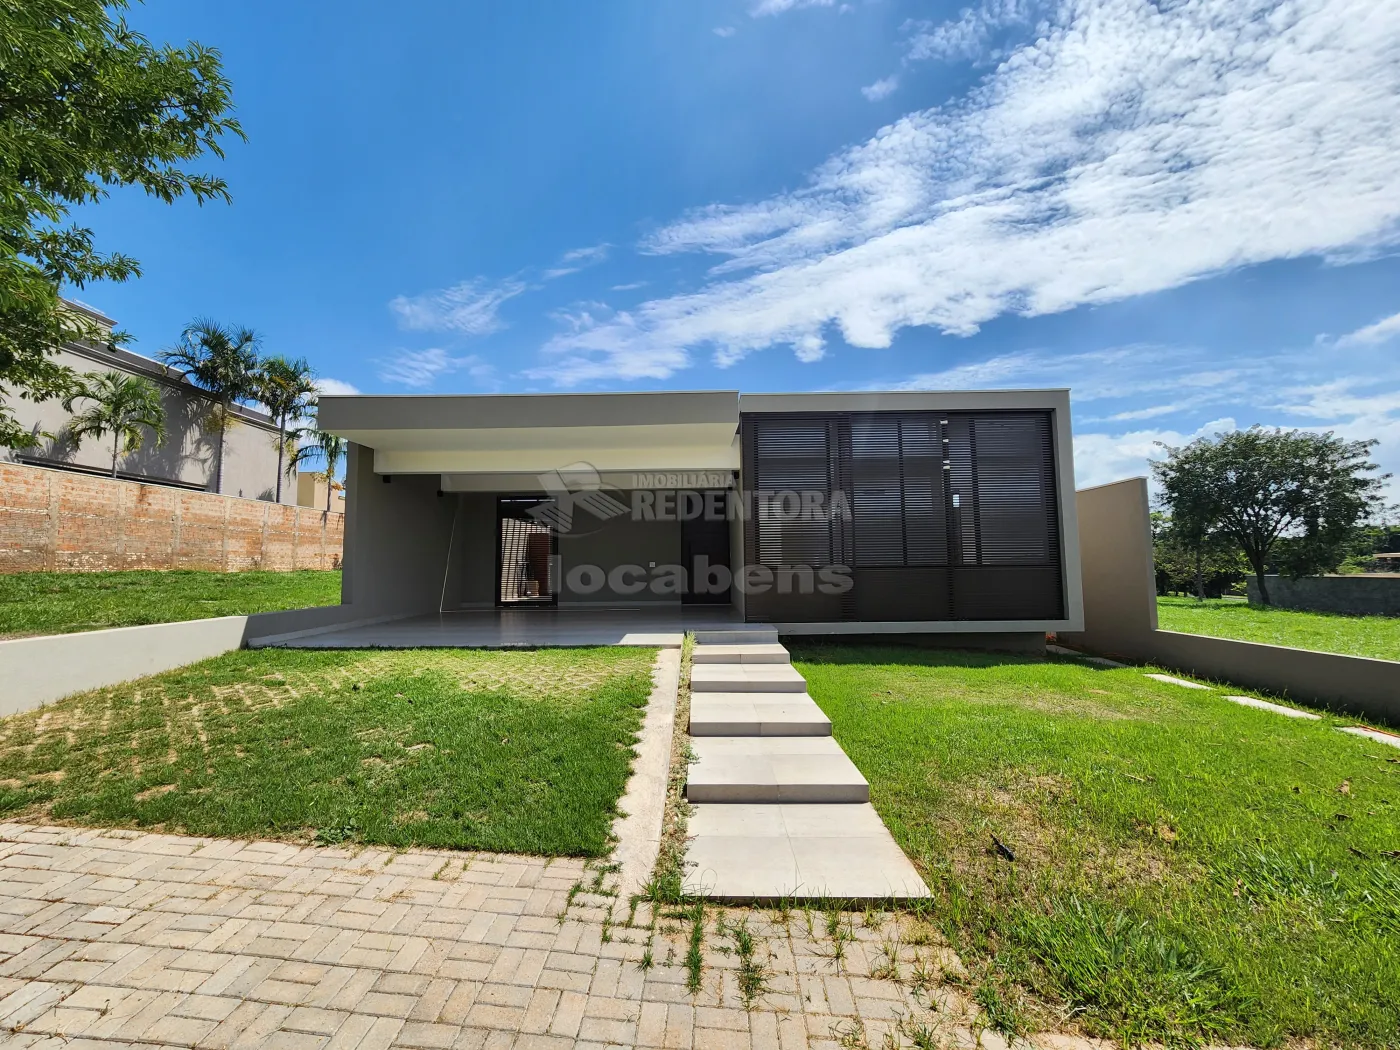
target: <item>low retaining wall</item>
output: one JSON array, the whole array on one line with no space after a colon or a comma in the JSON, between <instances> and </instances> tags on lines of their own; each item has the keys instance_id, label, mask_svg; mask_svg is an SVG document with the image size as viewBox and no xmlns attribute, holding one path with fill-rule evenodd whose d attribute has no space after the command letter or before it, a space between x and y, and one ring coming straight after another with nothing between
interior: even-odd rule
<instances>
[{"instance_id":1,"label":"low retaining wall","mask_svg":"<svg viewBox=\"0 0 1400 1050\"><path fill-rule=\"evenodd\" d=\"M1355 575L1331 575L1293 579L1277 576L1266 576L1265 581L1271 603L1279 608L1356 615L1400 616L1400 574L1359 574ZM1252 576L1247 582L1249 602L1256 603L1260 601L1257 582Z\"/></svg>"},{"instance_id":2,"label":"low retaining wall","mask_svg":"<svg viewBox=\"0 0 1400 1050\"><path fill-rule=\"evenodd\" d=\"M1083 572L1085 631L1060 634L1063 641L1096 652L1151 663L1205 678L1228 682L1400 726L1400 662L1387 661L1160 630L1157 625L1149 507L1146 480L1139 478L1079 491L1077 498Z\"/></svg>"},{"instance_id":3,"label":"low retaining wall","mask_svg":"<svg viewBox=\"0 0 1400 1050\"><path fill-rule=\"evenodd\" d=\"M0 574L33 571L91 571L149 569L193 569L214 571L320 569L338 568L343 550L344 514L23 465L0 463Z\"/></svg>"},{"instance_id":4,"label":"low retaining wall","mask_svg":"<svg viewBox=\"0 0 1400 1050\"><path fill-rule=\"evenodd\" d=\"M253 644L269 644L326 629L398 618L398 614L366 617L352 606L343 605L140 626L0 641L0 718L81 692L103 687L170 670Z\"/></svg>"}]
</instances>

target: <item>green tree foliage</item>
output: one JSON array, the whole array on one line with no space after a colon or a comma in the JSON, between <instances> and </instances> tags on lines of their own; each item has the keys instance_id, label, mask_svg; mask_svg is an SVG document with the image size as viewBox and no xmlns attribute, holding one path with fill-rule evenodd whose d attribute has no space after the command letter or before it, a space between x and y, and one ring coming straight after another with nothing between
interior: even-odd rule
<instances>
[{"instance_id":1,"label":"green tree foliage","mask_svg":"<svg viewBox=\"0 0 1400 1050\"><path fill-rule=\"evenodd\" d=\"M297 470L304 463L322 462L323 468L318 474L327 482L326 512L330 511L333 491L336 487L335 476L347 451L347 443L340 436L321 430L315 426L299 428L291 437L301 444L287 466L289 474Z\"/></svg>"},{"instance_id":2,"label":"green tree foliage","mask_svg":"<svg viewBox=\"0 0 1400 1050\"><path fill-rule=\"evenodd\" d=\"M277 442L278 454L275 502L281 503L284 470L284 459L289 446L288 423L305 415L317 403L317 389L314 372L304 359L289 360L279 354L262 359L255 376L257 398L270 412L279 429Z\"/></svg>"},{"instance_id":3,"label":"green tree foliage","mask_svg":"<svg viewBox=\"0 0 1400 1050\"><path fill-rule=\"evenodd\" d=\"M208 319L196 319L183 330L179 344L161 353L161 360L178 370L188 382L209 393L214 402L214 407L204 421L205 428L216 437L215 492L222 492L223 463L226 434L237 418L232 415L232 405L258 396L259 362L257 352L259 337L250 329L224 326Z\"/></svg>"},{"instance_id":4,"label":"green tree foliage","mask_svg":"<svg viewBox=\"0 0 1400 1050\"><path fill-rule=\"evenodd\" d=\"M69 420L66 429L77 442L90 437L100 439L112 435L111 476L116 478L119 453L130 455L142 447L145 431L149 430L159 445L165 440L165 416L159 388L148 379L115 371L84 375L63 401L65 411L72 411L76 401L85 400L90 403Z\"/></svg>"},{"instance_id":5,"label":"green tree foliage","mask_svg":"<svg viewBox=\"0 0 1400 1050\"><path fill-rule=\"evenodd\" d=\"M1154 561L1158 594L1190 592L1199 600L1220 597L1248 574L1249 567L1237 545L1223 533L1213 532L1203 537L1175 528L1172 519L1163 513L1154 511L1152 515Z\"/></svg>"},{"instance_id":6,"label":"green tree foliage","mask_svg":"<svg viewBox=\"0 0 1400 1050\"><path fill-rule=\"evenodd\" d=\"M1167 458L1151 465L1161 489L1161 500L1185 538L1222 534L1238 545L1256 577L1262 602L1270 604L1264 575L1272 564L1289 576L1308 575L1335 568L1345 556L1347 545L1366 516L1380 511L1382 483L1390 475L1374 476L1377 466L1368 459L1376 441L1345 441L1331 434L1255 427L1198 439L1183 447L1166 446Z\"/></svg>"},{"instance_id":7,"label":"green tree foliage","mask_svg":"<svg viewBox=\"0 0 1400 1050\"><path fill-rule=\"evenodd\" d=\"M221 157L220 138L228 133L242 138L218 52L193 42L182 48L154 45L127 27L121 16L129 0L0 0L0 445L27 447L36 443L4 405L9 396L41 401L70 394L78 377L53 359L54 350L69 341L97 339L99 331L90 320L62 306L58 290L65 284L80 288L97 279L123 281L140 273L137 261L125 255L99 253L89 228L64 224L72 208L103 200L113 186L136 186L167 204L187 194L199 202L230 198L223 179L186 170L183 165L209 152Z\"/></svg>"}]
</instances>

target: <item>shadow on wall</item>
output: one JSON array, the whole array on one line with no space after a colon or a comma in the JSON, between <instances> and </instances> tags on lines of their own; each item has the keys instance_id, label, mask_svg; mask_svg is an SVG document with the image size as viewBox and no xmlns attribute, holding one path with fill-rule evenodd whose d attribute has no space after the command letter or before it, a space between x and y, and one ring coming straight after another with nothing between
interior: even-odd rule
<instances>
[{"instance_id":1,"label":"shadow on wall","mask_svg":"<svg viewBox=\"0 0 1400 1050\"><path fill-rule=\"evenodd\" d=\"M1134 478L1077 492L1085 623L1085 631L1061 633L1063 641L1097 652L1160 665L1209 679L1225 681L1400 726L1400 662L1331 654L1264 644L1158 630L1149 502L1146 478Z\"/></svg>"}]
</instances>

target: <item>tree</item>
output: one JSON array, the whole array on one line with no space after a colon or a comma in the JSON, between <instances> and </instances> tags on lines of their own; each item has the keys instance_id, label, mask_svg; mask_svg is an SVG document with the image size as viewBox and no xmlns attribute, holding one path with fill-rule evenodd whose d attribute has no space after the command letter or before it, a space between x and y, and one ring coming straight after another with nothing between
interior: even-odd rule
<instances>
[{"instance_id":1,"label":"tree","mask_svg":"<svg viewBox=\"0 0 1400 1050\"><path fill-rule=\"evenodd\" d=\"M233 423L232 408L234 404L255 397L258 391L256 382L259 365L257 354L259 338L251 329L226 327L208 319L196 319L183 330L180 344L161 353L161 360L179 371L187 381L210 394L216 403L203 425L217 436L215 491L222 492L223 463L226 432Z\"/></svg>"},{"instance_id":2,"label":"tree","mask_svg":"<svg viewBox=\"0 0 1400 1050\"><path fill-rule=\"evenodd\" d=\"M199 202L230 199L224 180L186 170L182 165L208 152L221 157L220 138L228 133L242 138L218 52L193 42L182 48L158 47L130 30L120 18L128 0L0 0L0 446L29 447L36 443L4 405L11 395L39 402L74 392L79 377L52 357L67 342L100 338L93 321L63 306L58 293L63 284L79 287L99 279L122 281L141 273L136 259L97 252L91 229L63 224L72 208L103 200L114 186L136 186L167 204L187 194Z\"/></svg>"},{"instance_id":3,"label":"tree","mask_svg":"<svg viewBox=\"0 0 1400 1050\"><path fill-rule=\"evenodd\" d=\"M63 404L65 411L72 411L74 403L80 399L92 402L69 420L66 429L78 441L91 437L101 439L110 433L112 437L111 476L116 478L119 452L130 454L140 449L143 443L143 430L151 431L157 444L163 443L165 436L165 416L159 388L148 379L115 371L86 374L65 398Z\"/></svg>"},{"instance_id":4,"label":"tree","mask_svg":"<svg viewBox=\"0 0 1400 1050\"><path fill-rule=\"evenodd\" d=\"M326 512L331 510L332 491L336 488L335 476L347 450L347 444L344 439L334 434L321 430L316 425L296 429L292 436L293 440L300 442L300 446L290 460L287 470L289 475L296 471L304 462L321 461L324 465L319 474L327 483Z\"/></svg>"},{"instance_id":5,"label":"tree","mask_svg":"<svg viewBox=\"0 0 1400 1050\"><path fill-rule=\"evenodd\" d=\"M1178 529L1172 518L1159 511L1153 511L1152 518L1154 564L1159 594L1189 591L1200 601L1208 597L1220 597L1227 589L1246 577L1249 567L1238 547L1231 538L1218 531L1212 531L1201 538L1200 533Z\"/></svg>"},{"instance_id":6,"label":"tree","mask_svg":"<svg viewBox=\"0 0 1400 1050\"><path fill-rule=\"evenodd\" d=\"M279 355L263 359L255 377L258 400L267 407L278 427L278 453L275 501L280 504L284 471L284 458L288 445L288 422L303 416L316 405L317 388L312 369L304 359L289 360Z\"/></svg>"},{"instance_id":7,"label":"tree","mask_svg":"<svg viewBox=\"0 0 1400 1050\"><path fill-rule=\"evenodd\" d=\"M1151 465L1161 489L1161 502L1170 509L1174 522L1184 517L1188 531L1202 530L1202 536L1216 529L1237 543L1255 575L1262 603L1270 604L1264 573L1277 553L1287 553L1282 569L1290 576L1320 572L1343 549L1364 517L1380 509L1382 484L1388 476L1368 476L1379 468L1367 458L1376 441L1343 441L1332 434L1254 427L1198 439L1183 447L1166 447L1167 459Z\"/></svg>"}]
</instances>

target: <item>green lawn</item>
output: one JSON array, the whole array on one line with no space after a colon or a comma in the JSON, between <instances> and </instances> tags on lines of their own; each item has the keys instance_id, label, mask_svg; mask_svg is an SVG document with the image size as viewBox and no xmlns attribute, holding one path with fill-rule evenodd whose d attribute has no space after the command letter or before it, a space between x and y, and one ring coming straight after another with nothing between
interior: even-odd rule
<instances>
[{"instance_id":1,"label":"green lawn","mask_svg":"<svg viewBox=\"0 0 1400 1050\"><path fill-rule=\"evenodd\" d=\"M871 783L872 802L934 890L933 918L968 963L978 1000L1003 1028L1073 1028L1130 1042L1150 1040L1277 1046L1311 1039L1322 1045L1396 1046L1400 1019L1400 750L1335 732L1336 721L1304 722L1227 703L1218 694L1153 682L1138 669L1102 669L1071 659L1044 662L1008 655L812 646L793 652L813 696L831 717L836 737ZM996 854L994 835L1016 856L1013 863Z\"/></svg>"},{"instance_id":2,"label":"green lawn","mask_svg":"<svg viewBox=\"0 0 1400 1050\"><path fill-rule=\"evenodd\" d=\"M0 575L0 638L39 634L67 633L117 627L340 604L341 572L304 570L291 572L128 571L85 573L27 573Z\"/></svg>"},{"instance_id":3,"label":"green lawn","mask_svg":"<svg viewBox=\"0 0 1400 1050\"><path fill-rule=\"evenodd\" d=\"M598 855L607 851L610 822L629 773L632 745L648 695L654 650L630 648L523 651L240 651L140 681L87 693L0 721L0 813L8 818L97 826L152 827L189 834L430 846L555 855Z\"/></svg>"},{"instance_id":4,"label":"green lawn","mask_svg":"<svg viewBox=\"0 0 1400 1050\"><path fill-rule=\"evenodd\" d=\"M1158 597L1159 627L1166 630L1273 644L1297 648L1400 661L1400 617L1360 616L1307 612L1252 605L1238 599L1207 599L1203 603L1189 597Z\"/></svg>"}]
</instances>

